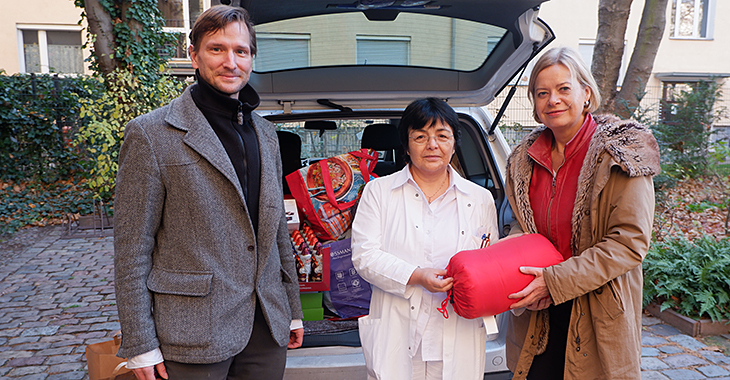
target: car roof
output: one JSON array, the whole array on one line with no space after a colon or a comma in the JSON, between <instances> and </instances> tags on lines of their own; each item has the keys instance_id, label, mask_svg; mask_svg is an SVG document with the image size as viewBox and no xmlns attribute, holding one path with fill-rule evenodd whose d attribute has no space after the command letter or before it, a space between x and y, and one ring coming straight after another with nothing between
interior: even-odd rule
<instances>
[{"instance_id":1,"label":"car roof","mask_svg":"<svg viewBox=\"0 0 730 380\"><path fill-rule=\"evenodd\" d=\"M255 23L259 48L250 81L261 97L260 110L280 110L288 112L334 109L367 109L402 108L416 98L430 96L447 99L453 107L487 105L531 57L554 38L551 29L537 17L539 5L547 0L398 0L277 0L273 6L272 2L257 0L242 0L240 4L247 9ZM388 61L397 55L402 56L402 62ZM392 48L392 55L377 53ZM447 57L441 62L434 58L440 55Z\"/></svg>"}]
</instances>

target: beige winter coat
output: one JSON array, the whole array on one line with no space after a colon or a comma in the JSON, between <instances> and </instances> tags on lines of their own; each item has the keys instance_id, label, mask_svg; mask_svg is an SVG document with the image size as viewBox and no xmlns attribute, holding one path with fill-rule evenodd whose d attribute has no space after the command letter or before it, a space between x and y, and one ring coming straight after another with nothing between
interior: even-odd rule
<instances>
[{"instance_id":1,"label":"beige winter coat","mask_svg":"<svg viewBox=\"0 0 730 380\"><path fill-rule=\"evenodd\" d=\"M643 281L641 263L649 248L654 210L654 192L652 178L660 169L657 143L650 131L634 121L622 121L613 116L594 116L598 125L585 158L578 181L578 190L572 216L572 257L562 263L545 269L544 276L554 303L559 304L574 299L566 348L565 379L640 379L642 292ZM548 311L527 311L518 317L510 314L507 341L508 367L513 371L515 380L525 378L536 353L545 348L547 336ZM536 232L529 197L530 180L534 163L527 154L527 149L546 128L541 126L527 136L510 156L507 167L507 195L519 224L512 232Z\"/></svg>"}]
</instances>

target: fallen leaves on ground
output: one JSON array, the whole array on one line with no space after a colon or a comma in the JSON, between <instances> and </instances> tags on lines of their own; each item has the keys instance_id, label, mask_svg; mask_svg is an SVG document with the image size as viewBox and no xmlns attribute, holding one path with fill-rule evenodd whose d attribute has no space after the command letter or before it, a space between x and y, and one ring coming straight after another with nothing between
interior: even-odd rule
<instances>
[{"instance_id":1,"label":"fallen leaves on ground","mask_svg":"<svg viewBox=\"0 0 730 380\"><path fill-rule=\"evenodd\" d=\"M679 181L672 188L665 190L660 189L657 193L657 197L654 228L654 232L656 240L662 240L666 237L684 234L689 240L693 240L705 234L712 236L718 239L730 237L730 231L728 231L728 206L730 202L730 176L711 176L697 179L688 178Z\"/></svg>"}]
</instances>

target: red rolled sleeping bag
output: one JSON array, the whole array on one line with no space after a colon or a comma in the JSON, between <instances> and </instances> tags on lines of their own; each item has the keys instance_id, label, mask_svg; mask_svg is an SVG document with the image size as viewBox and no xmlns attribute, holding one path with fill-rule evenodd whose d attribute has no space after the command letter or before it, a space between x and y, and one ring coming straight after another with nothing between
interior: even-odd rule
<instances>
[{"instance_id":1,"label":"red rolled sleeping bag","mask_svg":"<svg viewBox=\"0 0 730 380\"><path fill-rule=\"evenodd\" d=\"M459 252L450 259L446 277L454 277L453 288L447 293L457 314L468 319L494 315L507 311L519 299L510 299L506 297L525 288L536 277L520 273L519 268L524 266L544 268L562 262L563 258L550 241L540 234L528 234L502 240L495 244L484 248Z\"/></svg>"}]
</instances>

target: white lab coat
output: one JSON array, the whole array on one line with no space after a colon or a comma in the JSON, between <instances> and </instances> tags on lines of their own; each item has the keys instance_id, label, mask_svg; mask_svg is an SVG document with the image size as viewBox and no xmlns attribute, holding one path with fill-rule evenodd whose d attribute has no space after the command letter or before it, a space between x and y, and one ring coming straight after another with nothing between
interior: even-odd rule
<instances>
[{"instance_id":1,"label":"white lab coat","mask_svg":"<svg viewBox=\"0 0 730 380\"><path fill-rule=\"evenodd\" d=\"M414 187L406 186L409 174L407 166L402 171L369 182L363 192L352 227L352 255L353 263L359 274L373 286L369 315L359 319L360 336L370 379L401 380L412 378L411 359L417 348L416 322L424 289L420 286L406 285L412 273L419 265L417 253L423 251L423 205L423 196ZM482 379L485 365L486 330L482 319L467 320L457 315L448 304L449 318L445 320L443 335L443 380ZM461 177L449 166L455 188L458 219L458 251L479 248L483 234L490 233L493 244L498 237L496 208L491 192Z\"/></svg>"}]
</instances>

